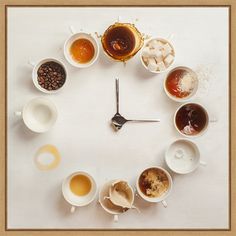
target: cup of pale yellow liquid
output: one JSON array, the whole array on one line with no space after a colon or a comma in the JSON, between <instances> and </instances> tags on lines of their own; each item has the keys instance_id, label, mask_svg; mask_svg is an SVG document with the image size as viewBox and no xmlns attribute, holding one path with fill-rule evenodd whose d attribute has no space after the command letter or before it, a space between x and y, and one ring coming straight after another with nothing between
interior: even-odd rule
<instances>
[{"instance_id":1,"label":"cup of pale yellow liquid","mask_svg":"<svg viewBox=\"0 0 236 236\"><path fill-rule=\"evenodd\" d=\"M80 207L85 206L89 204L94 200L97 193L97 186L95 181L93 177L87 173L82 171L78 171L73 173L66 178L64 180L62 186L62 192L63 196L67 202L71 205L71 213L75 212L76 207Z\"/></svg>"}]
</instances>

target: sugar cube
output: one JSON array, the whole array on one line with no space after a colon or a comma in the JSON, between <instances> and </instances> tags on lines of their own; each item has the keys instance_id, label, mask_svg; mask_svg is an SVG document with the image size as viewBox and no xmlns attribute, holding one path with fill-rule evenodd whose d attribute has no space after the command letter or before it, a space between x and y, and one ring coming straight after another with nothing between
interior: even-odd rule
<instances>
[{"instance_id":1,"label":"sugar cube","mask_svg":"<svg viewBox=\"0 0 236 236\"><path fill-rule=\"evenodd\" d=\"M158 63L163 61L163 58L161 54L160 56L156 56L155 59L157 63L158 61Z\"/></svg>"},{"instance_id":2,"label":"sugar cube","mask_svg":"<svg viewBox=\"0 0 236 236\"><path fill-rule=\"evenodd\" d=\"M154 49L155 55L155 57L161 57L162 55L162 54L161 50L157 49Z\"/></svg>"},{"instance_id":3,"label":"sugar cube","mask_svg":"<svg viewBox=\"0 0 236 236\"><path fill-rule=\"evenodd\" d=\"M165 63L167 67L173 62L174 58L175 57L171 54L169 54L164 60Z\"/></svg>"},{"instance_id":4,"label":"sugar cube","mask_svg":"<svg viewBox=\"0 0 236 236\"><path fill-rule=\"evenodd\" d=\"M155 57L157 52L156 51L155 49L150 49L150 51L148 52L150 52L149 56L151 57Z\"/></svg>"},{"instance_id":5,"label":"sugar cube","mask_svg":"<svg viewBox=\"0 0 236 236\"><path fill-rule=\"evenodd\" d=\"M172 51L172 47L167 43L163 45L163 50L162 51L163 57L165 57L171 53Z\"/></svg>"},{"instance_id":6,"label":"sugar cube","mask_svg":"<svg viewBox=\"0 0 236 236\"><path fill-rule=\"evenodd\" d=\"M154 47L158 46L158 44L156 40L152 40L151 42L150 40L149 47L152 48L156 48Z\"/></svg>"},{"instance_id":7,"label":"sugar cube","mask_svg":"<svg viewBox=\"0 0 236 236\"><path fill-rule=\"evenodd\" d=\"M142 52L142 56L145 57L149 57L150 55L150 49L148 47L144 47L146 48L143 48Z\"/></svg>"},{"instance_id":8,"label":"sugar cube","mask_svg":"<svg viewBox=\"0 0 236 236\"><path fill-rule=\"evenodd\" d=\"M157 70L157 66L156 62L154 58L149 58L148 61L148 69L151 71L156 71Z\"/></svg>"},{"instance_id":9,"label":"sugar cube","mask_svg":"<svg viewBox=\"0 0 236 236\"><path fill-rule=\"evenodd\" d=\"M162 61L158 63L157 62L157 67L159 71L163 71L167 68L166 67L163 61Z\"/></svg>"}]
</instances>

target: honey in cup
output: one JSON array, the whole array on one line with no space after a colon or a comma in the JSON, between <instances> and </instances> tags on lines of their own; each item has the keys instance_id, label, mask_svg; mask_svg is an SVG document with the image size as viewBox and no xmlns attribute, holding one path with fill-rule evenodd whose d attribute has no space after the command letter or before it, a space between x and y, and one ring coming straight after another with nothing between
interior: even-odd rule
<instances>
[{"instance_id":1,"label":"honey in cup","mask_svg":"<svg viewBox=\"0 0 236 236\"><path fill-rule=\"evenodd\" d=\"M95 50L93 45L91 41L87 39L83 38L79 38L72 43L70 47L70 53L74 61L75 61L78 63L84 64L90 62L93 58L95 54Z\"/></svg>"},{"instance_id":2,"label":"honey in cup","mask_svg":"<svg viewBox=\"0 0 236 236\"><path fill-rule=\"evenodd\" d=\"M80 174L79 175L75 175L70 181L70 189L75 195L79 196L83 196L87 195L90 191L92 186L92 184L90 180L87 176Z\"/></svg>"}]
</instances>

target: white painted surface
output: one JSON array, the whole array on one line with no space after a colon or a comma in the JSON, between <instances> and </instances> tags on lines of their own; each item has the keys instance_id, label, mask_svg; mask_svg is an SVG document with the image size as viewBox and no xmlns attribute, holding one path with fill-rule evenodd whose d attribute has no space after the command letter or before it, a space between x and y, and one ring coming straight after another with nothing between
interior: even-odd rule
<instances>
[{"instance_id":1,"label":"white painted surface","mask_svg":"<svg viewBox=\"0 0 236 236\"><path fill-rule=\"evenodd\" d=\"M228 127L228 75L228 10L224 8L9 8L8 13L8 207L8 228L17 228L146 228L227 228L229 223L228 214ZM119 222L114 223L112 218L96 201L70 215L70 207L63 198L61 192L62 179L76 170L88 171L96 180L99 187L108 180L119 178L127 179L134 187L136 176L148 166L159 165L164 166L164 153L169 144L180 137L173 125L173 115L179 104L172 101L165 95L162 84L166 74L155 75L145 71L137 55L125 65L110 61L101 53L97 62L89 69L76 69L69 65L63 57L63 44L70 34L69 26L73 25L75 29L101 33L121 15L121 21L134 22L138 18L136 25L141 32L164 38L174 34L172 42L175 47L176 55L174 66L183 65L195 69L201 65L210 65L213 72L208 93L204 93L196 100L209 108L210 113L218 118L218 122L211 124L206 134L194 140L200 148L202 158L209 164L205 167L200 167L194 173L182 176L171 173L174 183L172 194L167 199L168 207L164 208L161 204L149 204L137 197L134 203L142 210L140 215L133 209L120 217ZM26 102L37 96L49 97L55 102L59 113L58 121L50 132L43 134L32 134L14 114L14 110L20 110ZM68 81L63 90L57 94L49 95L43 94L34 87L31 77L32 68L27 64L28 60L37 61L46 57L53 57L63 60L68 70ZM115 76L120 77L121 113L128 118L160 118L162 123L152 124L126 124L117 134L111 129L109 121L115 112ZM61 153L62 161L58 168L47 172L39 171L34 164L33 157L39 147L48 143L56 145Z\"/></svg>"}]
</instances>

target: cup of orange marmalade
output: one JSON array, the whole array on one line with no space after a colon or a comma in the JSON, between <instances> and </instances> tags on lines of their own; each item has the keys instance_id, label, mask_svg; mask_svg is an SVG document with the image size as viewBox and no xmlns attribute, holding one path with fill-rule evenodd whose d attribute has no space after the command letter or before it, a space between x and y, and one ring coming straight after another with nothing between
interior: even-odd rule
<instances>
[{"instance_id":1,"label":"cup of orange marmalade","mask_svg":"<svg viewBox=\"0 0 236 236\"><path fill-rule=\"evenodd\" d=\"M104 51L106 55L114 60L118 61L122 61L124 62L130 59L140 50L143 45L143 37L142 35L134 25L135 24L125 23L115 23L107 28L103 35L101 39L102 46Z\"/></svg>"},{"instance_id":2,"label":"cup of orange marmalade","mask_svg":"<svg viewBox=\"0 0 236 236\"><path fill-rule=\"evenodd\" d=\"M66 59L71 65L76 67L79 68L85 68L91 66L97 60L99 53L99 48L98 43L95 38L91 34L83 32L75 32L74 30L70 30L72 31L72 35L67 39L64 45L64 55Z\"/></svg>"}]
</instances>

